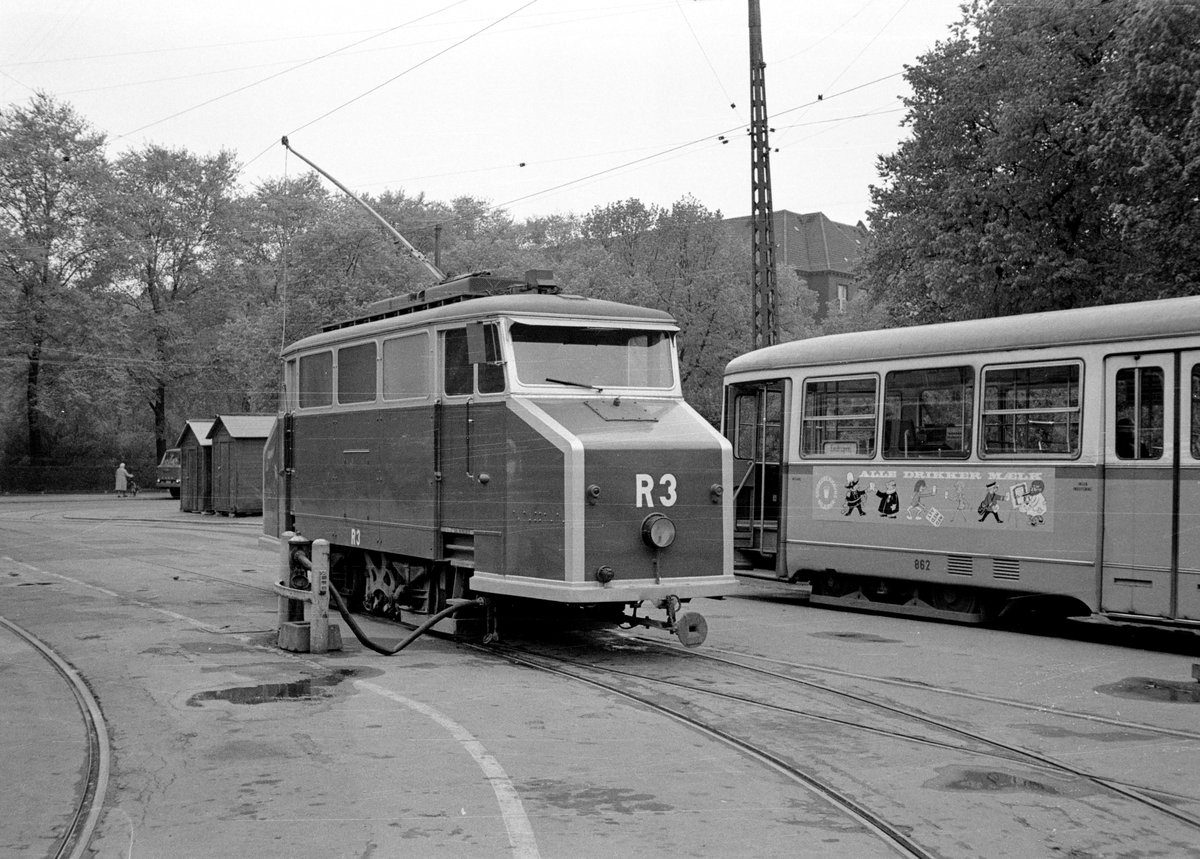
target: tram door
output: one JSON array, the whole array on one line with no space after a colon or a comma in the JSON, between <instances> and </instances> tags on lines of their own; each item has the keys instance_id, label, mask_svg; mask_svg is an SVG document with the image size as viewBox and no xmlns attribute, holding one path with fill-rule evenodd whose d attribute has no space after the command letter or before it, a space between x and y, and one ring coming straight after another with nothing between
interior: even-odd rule
<instances>
[{"instance_id":1,"label":"tram door","mask_svg":"<svg viewBox=\"0 0 1200 859\"><path fill-rule=\"evenodd\" d=\"M734 503L735 532L734 547L756 567L780 571L781 517L783 486L783 418L787 379L748 382L730 386L727 392L726 414L727 418L726 435L733 447L735 488Z\"/></svg>"},{"instance_id":2,"label":"tram door","mask_svg":"<svg viewBox=\"0 0 1200 859\"><path fill-rule=\"evenodd\" d=\"M1177 387L1180 393L1180 465L1178 478L1179 494L1176 606L1175 617L1200 621L1200 351L1182 352L1180 363L1180 379Z\"/></svg>"},{"instance_id":3,"label":"tram door","mask_svg":"<svg viewBox=\"0 0 1200 859\"><path fill-rule=\"evenodd\" d=\"M1101 606L1104 611L1174 618L1182 606L1179 591L1180 558L1200 570L1200 544L1180 527L1182 473L1188 474L1185 483L1195 484L1199 469L1189 445L1180 445L1180 395L1178 355L1171 353L1112 356L1106 360L1105 421L1105 468ZM1197 493L1190 487L1183 491L1191 497ZM1196 601L1193 597L1190 610L1195 617ZM1189 513L1194 527L1200 520ZM1186 576L1190 581L1199 578L1195 573Z\"/></svg>"}]
</instances>

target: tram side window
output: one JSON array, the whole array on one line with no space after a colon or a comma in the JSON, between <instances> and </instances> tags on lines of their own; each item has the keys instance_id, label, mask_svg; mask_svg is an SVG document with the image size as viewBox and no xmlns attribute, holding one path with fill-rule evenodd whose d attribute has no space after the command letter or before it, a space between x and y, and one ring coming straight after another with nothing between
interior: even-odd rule
<instances>
[{"instance_id":1,"label":"tram side window","mask_svg":"<svg viewBox=\"0 0 1200 859\"><path fill-rule=\"evenodd\" d=\"M332 405L332 352L326 351L301 357L299 364L299 408L312 408Z\"/></svg>"},{"instance_id":2,"label":"tram side window","mask_svg":"<svg viewBox=\"0 0 1200 859\"><path fill-rule=\"evenodd\" d=\"M424 333L385 340L383 344L383 399L390 400L427 396L428 392L428 338Z\"/></svg>"},{"instance_id":3,"label":"tram side window","mask_svg":"<svg viewBox=\"0 0 1200 859\"><path fill-rule=\"evenodd\" d=\"M338 349L337 388L337 397L339 404L374 402L376 395L377 364L376 359L376 344L372 342Z\"/></svg>"},{"instance_id":4,"label":"tram side window","mask_svg":"<svg viewBox=\"0 0 1200 859\"><path fill-rule=\"evenodd\" d=\"M970 453L973 420L974 374L970 367L946 367L889 372L885 379L884 392L884 458L964 458Z\"/></svg>"},{"instance_id":5,"label":"tram side window","mask_svg":"<svg viewBox=\"0 0 1200 859\"><path fill-rule=\"evenodd\" d=\"M877 380L872 377L814 381L806 382L803 411L801 445L801 454L807 456L830 455L867 458L874 455L876 443Z\"/></svg>"},{"instance_id":6,"label":"tram side window","mask_svg":"<svg viewBox=\"0 0 1200 859\"><path fill-rule=\"evenodd\" d=\"M1191 373L1191 454L1194 459L1200 459L1200 364L1193 366Z\"/></svg>"},{"instance_id":7,"label":"tram side window","mask_svg":"<svg viewBox=\"0 0 1200 859\"><path fill-rule=\"evenodd\" d=\"M1080 419L1081 415L1080 368L1078 364L1049 365L985 368L983 378L983 452L987 455L1037 455L1076 456L1080 449Z\"/></svg>"},{"instance_id":8,"label":"tram side window","mask_svg":"<svg viewBox=\"0 0 1200 859\"><path fill-rule=\"evenodd\" d=\"M480 393L495 393L502 392L505 387L504 367L501 355L499 328L495 323L487 323L482 326L485 362L477 364L477 386Z\"/></svg>"},{"instance_id":9,"label":"tram side window","mask_svg":"<svg viewBox=\"0 0 1200 859\"><path fill-rule=\"evenodd\" d=\"M1131 368L1118 369L1116 377L1115 433L1115 451L1118 458L1130 460L1159 459L1163 457L1164 435L1164 375L1162 369L1157 367Z\"/></svg>"},{"instance_id":10,"label":"tram side window","mask_svg":"<svg viewBox=\"0 0 1200 859\"><path fill-rule=\"evenodd\" d=\"M504 390L504 365L499 362L482 363L478 365L471 365L466 328L448 330L442 333L444 378L444 390L447 395L468 395L473 393L475 388L475 366L479 369L478 389L480 393L496 393ZM495 325L489 325L485 331L485 338L493 338L493 345L498 355L498 333Z\"/></svg>"},{"instance_id":11,"label":"tram side window","mask_svg":"<svg viewBox=\"0 0 1200 859\"><path fill-rule=\"evenodd\" d=\"M473 393L473 368L469 361L468 347L465 329L452 329L442 333L443 346L444 388L446 395L469 395Z\"/></svg>"}]
</instances>

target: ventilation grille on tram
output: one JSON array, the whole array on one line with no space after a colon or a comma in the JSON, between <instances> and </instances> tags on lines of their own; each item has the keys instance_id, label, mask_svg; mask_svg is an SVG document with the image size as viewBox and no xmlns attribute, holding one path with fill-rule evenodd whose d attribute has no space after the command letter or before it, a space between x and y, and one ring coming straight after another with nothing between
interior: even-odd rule
<instances>
[{"instance_id":1,"label":"ventilation grille on tram","mask_svg":"<svg viewBox=\"0 0 1200 859\"><path fill-rule=\"evenodd\" d=\"M973 575L973 559L969 556L948 555L947 558L947 574L953 576L966 576L968 577Z\"/></svg>"},{"instance_id":2,"label":"ventilation grille on tram","mask_svg":"<svg viewBox=\"0 0 1200 859\"><path fill-rule=\"evenodd\" d=\"M993 578L997 579L1012 580L1020 580L1020 561L1015 559L994 558L992 561L993 569Z\"/></svg>"}]
</instances>

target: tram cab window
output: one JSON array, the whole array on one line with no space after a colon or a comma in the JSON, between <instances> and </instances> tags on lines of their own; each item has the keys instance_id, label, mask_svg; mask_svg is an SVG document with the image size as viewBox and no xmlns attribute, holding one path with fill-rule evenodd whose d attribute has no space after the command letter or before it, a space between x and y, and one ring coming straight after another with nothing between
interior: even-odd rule
<instances>
[{"instance_id":1,"label":"tram cab window","mask_svg":"<svg viewBox=\"0 0 1200 859\"><path fill-rule=\"evenodd\" d=\"M299 362L299 384L298 399L300 408L312 408L332 405L332 397L333 362L331 350L310 355L302 356Z\"/></svg>"},{"instance_id":2,"label":"tram cab window","mask_svg":"<svg viewBox=\"0 0 1200 859\"><path fill-rule=\"evenodd\" d=\"M984 455L1048 455L1074 457L1080 452L1080 421L1081 413L1080 364L1065 364L985 368L983 376L982 441Z\"/></svg>"},{"instance_id":3,"label":"tram cab window","mask_svg":"<svg viewBox=\"0 0 1200 859\"><path fill-rule=\"evenodd\" d=\"M1116 454L1119 459L1138 460L1161 459L1163 455L1164 437L1164 403L1165 391L1163 370L1158 367L1133 367L1118 370L1116 376L1115 424L1113 428Z\"/></svg>"},{"instance_id":4,"label":"tram cab window","mask_svg":"<svg viewBox=\"0 0 1200 859\"><path fill-rule=\"evenodd\" d=\"M947 367L896 371L887 374L884 387L884 458L963 458L970 454L973 421L974 373L970 367Z\"/></svg>"},{"instance_id":5,"label":"tram cab window","mask_svg":"<svg viewBox=\"0 0 1200 859\"><path fill-rule=\"evenodd\" d=\"M376 343L370 342L342 348L337 350L337 399L339 404L374 402L376 395L377 364L376 359Z\"/></svg>"},{"instance_id":6,"label":"tram cab window","mask_svg":"<svg viewBox=\"0 0 1200 859\"><path fill-rule=\"evenodd\" d=\"M670 331L552 325L536 325L517 322L510 329L516 375L523 384L563 386L586 389L625 388L669 389L674 383L674 346Z\"/></svg>"},{"instance_id":7,"label":"tram cab window","mask_svg":"<svg viewBox=\"0 0 1200 859\"><path fill-rule=\"evenodd\" d=\"M801 455L808 456L873 457L876 444L877 389L876 377L809 381L805 384L801 441Z\"/></svg>"},{"instance_id":8,"label":"tram cab window","mask_svg":"<svg viewBox=\"0 0 1200 859\"><path fill-rule=\"evenodd\" d=\"M428 337L424 332L390 339L383 341L382 379L384 400L394 400L426 396L429 392L428 369L429 350Z\"/></svg>"},{"instance_id":9,"label":"tram cab window","mask_svg":"<svg viewBox=\"0 0 1200 859\"><path fill-rule=\"evenodd\" d=\"M502 392L505 386L504 367L500 361L472 364L466 328L458 328L441 332L444 378L444 390L447 395L469 395L473 393L493 393ZM495 330L495 325L486 326ZM490 336L498 337L498 333Z\"/></svg>"}]
</instances>

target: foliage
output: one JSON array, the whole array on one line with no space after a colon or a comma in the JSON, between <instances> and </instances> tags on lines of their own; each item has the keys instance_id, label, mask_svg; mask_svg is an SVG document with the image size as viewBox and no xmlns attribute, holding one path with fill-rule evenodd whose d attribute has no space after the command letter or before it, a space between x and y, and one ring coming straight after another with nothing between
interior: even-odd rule
<instances>
[{"instance_id":1,"label":"foliage","mask_svg":"<svg viewBox=\"0 0 1200 859\"><path fill-rule=\"evenodd\" d=\"M109 365L103 359L105 330L94 324L98 316L94 291L104 274L105 248L100 229L108 171L102 152L104 139L70 108L39 92L26 106L8 108L0 117L0 323L4 386L12 391L8 399L17 407L10 413L23 419L5 426L7 459L29 462L35 467L54 455L66 455L65 442L95 436L88 421L98 401L112 391Z\"/></svg>"},{"instance_id":2,"label":"foliage","mask_svg":"<svg viewBox=\"0 0 1200 859\"><path fill-rule=\"evenodd\" d=\"M699 412L715 422L720 416L721 377L727 361L749 347L749 320L746 258L749 252L727 228L718 212L710 211L693 198L685 197L668 209L645 205L636 199L595 208L581 221L582 238L604 252L575 290L586 294L653 307L670 312L680 324L679 361L684 395Z\"/></svg>"},{"instance_id":3,"label":"foliage","mask_svg":"<svg viewBox=\"0 0 1200 859\"><path fill-rule=\"evenodd\" d=\"M912 322L996 315L1190 293L1200 288L1200 29L1200 6L1151 0L1064 0L1051 4L1019 4L991 0L972 4L953 33L906 72L914 94L905 100L912 137L878 163L883 184L872 189L874 238L865 265L866 278L897 321Z\"/></svg>"},{"instance_id":4,"label":"foliage","mask_svg":"<svg viewBox=\"0 0 1200 859\"><path fill-rule=\"evenodd\" d=\"M133 388L153 414L157 457L175 440L167 417L168 393L178 381L204 371L205 363L195 332L198 318L203 318L204 308L197 306L199 297L219 284L233 238L233 191L237 168L233 155L227 151L208 158L151 145L119 157L114 167L115 183L112 195L110 226L115 245L115 275L109 293L113 302L115 323L123 326L134 359L126 364Z\"/></svg>"},{"instance_id":5,"label":"foliage","mask_svg":"<svg viewBox=\"0 0 1200 859\"><path fill-rule=\"evenodd\" d=\"M120 153L110 163L101 155L105 141L65 106L42 96L25 108L7 111L0 129L4 210L0 219L4 332L6 376L0 377L0 404L17 406L28 398L30 410L17 410L0 441L4 489L34 486L24 431L37 440L42 458L59 470L40 480L48 488L105 488L118 460L149 474L164 449L176 442L187 419L239 412L273 412L277 406L280 349L379 299L430 286L434 276L354 201L328 190L315 173L269 181L243 192L237 188L238 166L231 152L205 156L152 144ZM519 222L485 201L465 196L443 203L392 189L366 202L451 276L481 271L519 277L527 269L550 269L564 292L662 308L678 320L682 385L692 405L714 422L719 418L721 377L726 361L749 347L748 244L714 212L690 197L663 208L632 200L597 207L585 215L556 215ZM793 273L781 272L779 314L786 337L809 336L817 299ZM37 384L25 384L35 366ZM49 189L41 199L30 190Z\"/></svg>"}]
</instances>

